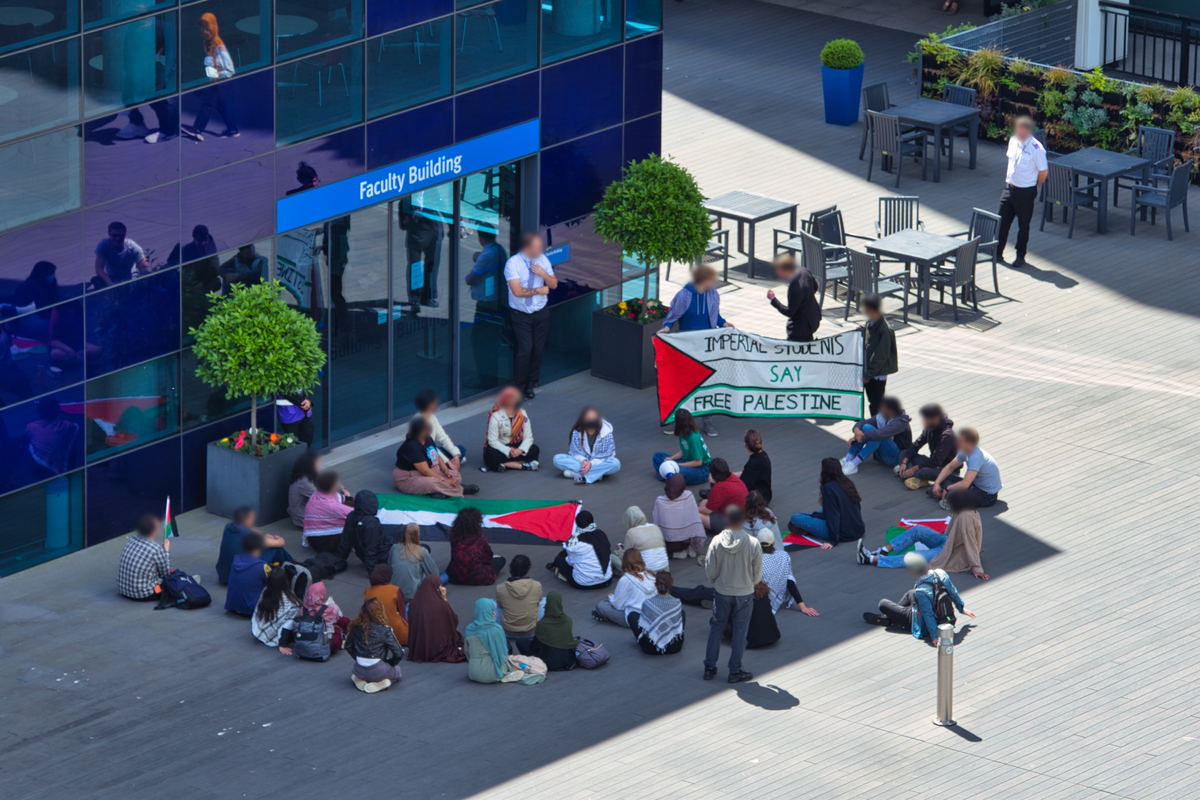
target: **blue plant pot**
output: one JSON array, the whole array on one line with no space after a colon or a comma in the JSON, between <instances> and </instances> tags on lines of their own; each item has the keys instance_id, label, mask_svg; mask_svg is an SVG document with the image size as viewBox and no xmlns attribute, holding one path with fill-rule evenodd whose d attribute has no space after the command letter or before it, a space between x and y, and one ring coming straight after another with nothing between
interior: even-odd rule
<instances>
[{"instance_id":1,"label":"blue plant pot","mask_svg":"<svg viewBox=\"0 0 1200 800\"><path fill-rule=\"evenodd\" d=\"M862 85L865 65L860 66L847 70L830 68L822 65L822 76L825 118L827 124L847 126L855 124L858 120Z\"/></svg>"}]
</instances>

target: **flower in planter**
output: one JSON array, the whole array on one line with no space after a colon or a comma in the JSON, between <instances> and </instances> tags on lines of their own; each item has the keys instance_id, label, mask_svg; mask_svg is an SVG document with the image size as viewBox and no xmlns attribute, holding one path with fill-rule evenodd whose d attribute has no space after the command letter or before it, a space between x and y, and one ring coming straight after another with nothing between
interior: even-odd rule
<instances>
[{"instance_id":1,"label":"flower in planter","mask_svg":"<svg viewBox=\"0 0 1200 800\"><path fill-rule=\"evenodd\" d=\"M272 444L278 443L281 437L276 433L271 433L270 440Z\"/></svg>"}]
</instances>

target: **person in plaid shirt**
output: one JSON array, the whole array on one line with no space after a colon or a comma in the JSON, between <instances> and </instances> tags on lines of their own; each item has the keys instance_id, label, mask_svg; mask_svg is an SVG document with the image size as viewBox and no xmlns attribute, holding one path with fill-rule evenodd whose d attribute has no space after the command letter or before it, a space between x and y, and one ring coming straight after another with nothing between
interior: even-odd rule
<instances>
[{"instance_id":1,"label":"person in plaid shirt","mask_svg":"<svg viewBox=\"0 0 1200 800\"><path fill-rule=\"evenodd\" d=\"M170 574L169 540L159 541L161 534L161 523L155 516L147 514L140 519L135 535L127 539L119 561L118 590L122 596L136 600L150 600L158 596L158 585Z\"/></svg>"}]
</instances>

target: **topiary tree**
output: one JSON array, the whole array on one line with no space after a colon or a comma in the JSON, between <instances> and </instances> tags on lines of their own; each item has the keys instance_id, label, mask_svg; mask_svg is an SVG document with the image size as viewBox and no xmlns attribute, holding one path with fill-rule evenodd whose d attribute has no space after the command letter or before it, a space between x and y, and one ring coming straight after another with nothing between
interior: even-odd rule
<instances>
[{"instance_id":1,"label":"topiary tree","mask_svg":"<svg viewBox=\"0 0 1200 800\"><path fill-rule=\"evenodd\" d=\"M213 388L225 388L227 398L251 396L251 447L257 446L257 398L281 392L296 392L312 388L327 358L320 345L320 335L309 318L285 304L279 296L282 285L277 281L252 284L233 284L231 293L224 297L214 292L209 295L214 304L211 312L200 326L189 331L195 338L194 351L200 363L195 374Z\"/></svg>"},{"instance_id":2,"label":"topiary tree","mask_svg":"<svg viewBox=\"0 0 1200 800\"><path fill-rule=\"evenodd\" d=\"M651 267L671 261L686 263L695 262L704 255L712 234L708 213L703 204L705 199L692 175L682 166L652 153L641 162L632 162L624 169L622 179L609 185L595 209L595 229L605 240L620 244L624 255L633 258L646 269L642 303L643 309L649 296Z\"/></svg>"},{"instance_id":3,"label":"topiary tree","mask_svg":"<svg viewBox=\"0 0 1200 800\"><path fill-rule=\"evenodd\" d=\"M836 39L827 43L823 48L820 55L822 65L834 69L848 70L856 68L864 62L864 55L862 49L855 41L847 39Z\"/></svg>"}]
</instances>

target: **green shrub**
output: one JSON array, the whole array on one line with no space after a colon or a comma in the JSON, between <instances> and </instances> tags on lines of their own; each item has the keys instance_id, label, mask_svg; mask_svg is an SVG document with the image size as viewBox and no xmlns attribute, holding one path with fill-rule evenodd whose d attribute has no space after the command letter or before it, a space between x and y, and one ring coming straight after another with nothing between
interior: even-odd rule
<instances>
[{"instance_id":1,"label":"green shrub","mask_svg":"<svg viewBox=\"0 0 1200 800\"><path fill-rule=\"evenodd\" d=\"M1168 94L1166 87L1159 83L1153 85L1138 87L1136 93L1137 100L1142 103L1153 105L1160 104L1166 101Z\"/></svg>"},{"instance_id":2,"label":"green shrub","mask_svg":"<svg viewBox=\"0 0 1200 800\"><path fill-rule=\"evenodd\" d=\"M860 46L852 40L846 39L836 39L827 43L823 48L820 56L822 65L830 68L848 70L860 66L864 61L864 55Z\"/></svg>"}]
</instances>

